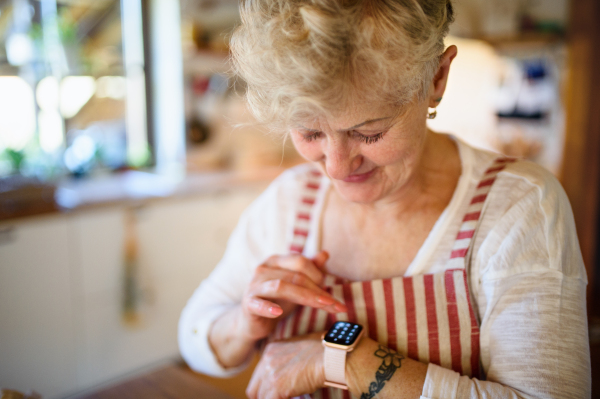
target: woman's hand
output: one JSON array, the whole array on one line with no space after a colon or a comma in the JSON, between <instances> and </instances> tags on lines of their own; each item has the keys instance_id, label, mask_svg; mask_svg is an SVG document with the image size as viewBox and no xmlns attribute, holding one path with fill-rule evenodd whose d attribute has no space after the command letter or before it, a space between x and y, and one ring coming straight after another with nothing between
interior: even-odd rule
<instances>
[{"instance_id":1,"label":"woman's hand","mask_svg":"<svg viewBox=\"0 0 600 399\"><path fill-rule=\"evenodd\" d=\"M321 333L315 333L301 337L297 337L282 341L273 342L267 345L249 383L246 393L249 399L284 399L311 393L324 386L323 355L324 351L321 339Z\"/></svg>"},{"instance_id":2,"label":"woman's hand","mask_svg":"<svg viewBox=\"0 0 600 399\"><path fill-rule=\"evenodd\" d=\"M327 252L323 251L311 260L300 255L272 256L257 268L240 304L216 319L209 331L209 343L219 362L224 367L236 367L248 360L248 356L254 352L258 341L268 336L275 328L280 319L288 315L298 305L304 305L322 309L334 313L347 311L346 307L320 287L324 276L322 269L328 258Z\"/></svg>"},{"instance_id":3,"label":"woman's hand","mask_svg":"<svg viewBox=\"0 0 600 399\"><path fill-rule=\"evenodd\" d=\"M320 287L324 276L322 269L328 258L327 252L322 251L312 260L299 255L273 256L256 268L253 278L244 294L241 305L241 312L242 320L238 325L249 340L259 340L268 336L275 328L279 319L291 313L297 305L308 306L321 309L334 313L347 311L346 306L337 301L328 293Z\"/></svg>"}]
</instances>

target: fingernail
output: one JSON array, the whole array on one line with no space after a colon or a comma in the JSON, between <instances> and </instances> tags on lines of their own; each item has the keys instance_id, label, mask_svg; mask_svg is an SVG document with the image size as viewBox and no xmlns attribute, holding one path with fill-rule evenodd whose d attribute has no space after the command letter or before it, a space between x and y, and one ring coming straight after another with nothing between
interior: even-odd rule
<instances>
[{"instance_id":1,"label":"fingernail","mask_svg":"<svg viewBox=\"0 0 600 399\"><path fill-rule=\"evenodd\" d=\"M324 296L319 296L317 299L317 300L320 304L329 305L335 303L335 300L332 298Z\"/></svg>"},{"instance_id":2,"label":"fingernail","mask_svg":"<svg viewBox=\"0 0 600 399\"><path fill-rule=\"evenodd\" d=\"M269 310L270 313L277 316L281 315L283 312L284 311L280 308L274 307L270 307Z\"/></svg>"},{"instance_id":3,"label":"fingernail","mask_svg":"<svg viewBox=\"0 0 600 399\"><path fill-rule=\"evenodd\" d=\"M347 311L347 307L344 305L340 303L336 303L334 307L336 311L341 312L345 312Z\"/></svg>"}]
</instances>

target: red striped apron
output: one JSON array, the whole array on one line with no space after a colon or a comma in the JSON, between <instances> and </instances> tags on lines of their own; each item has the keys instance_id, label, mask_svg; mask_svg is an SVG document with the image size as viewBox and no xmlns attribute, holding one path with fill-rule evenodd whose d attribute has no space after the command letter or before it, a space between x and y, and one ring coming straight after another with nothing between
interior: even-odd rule
<instances>
[{"instance_id":1,"label":"red striped apron","mask_svg":"<svg viewBox=\"0 0 600 399\"><path fill-rule=\"evenodd\" d=\"M300 306L277 326L271 339L282 339L328 329L337 320L361 323L370 338L411 358L426 363L434 363L464 375L478 378L480 374L479 326L471 303L466 265L472 240L479 222L484 203L497 175L513 159L499 158L485 172L475 191L458 233L445 271L437 273L364 281L351 282L328 275L325 279L324 288L336 298L347 305L349 312L332 315L322 310ZM310 218L314 217L313 207L322 176L319 171L311 170L308 174L294 229L290 251L302 254L308 234ZM348 391L332 388L323 388L309 396L316 399L350 398Z\"/></svg>"}]
</instances>

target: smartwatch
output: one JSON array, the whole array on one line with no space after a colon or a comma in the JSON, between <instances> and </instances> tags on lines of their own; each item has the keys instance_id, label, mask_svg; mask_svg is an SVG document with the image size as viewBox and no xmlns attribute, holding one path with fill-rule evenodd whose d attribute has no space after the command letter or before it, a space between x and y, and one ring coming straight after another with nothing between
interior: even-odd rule
<instances>
[{"instance_id":1,"label":"smartwatch","mask_svg":"<svg viewBox=\"0 0 600 399\"><path fill-rule=\"evenodd\" d=\"M363 327L359 324L342 321L337 321L323 336L322 341L324 348L324 361L325 385L328 386L347 390L348 388L345 376L345 372L346 354L354 350L363 334Z\"/></svg>"}]
</instances>

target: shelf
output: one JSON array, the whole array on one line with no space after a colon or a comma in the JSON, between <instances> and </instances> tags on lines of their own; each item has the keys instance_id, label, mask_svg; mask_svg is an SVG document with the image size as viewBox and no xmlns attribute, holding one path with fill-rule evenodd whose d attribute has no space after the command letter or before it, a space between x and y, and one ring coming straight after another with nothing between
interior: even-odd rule
<instances>
[{"instance_id":1,"label":"shelf","mask_svg":"<svg viewBox=\"0 0 600 399\"><path fill-rule=\"evenodd\" d=\"M516 35L500 36L483 36L476 39L486 42L498 49L521 47L519 48L530 47L535 47L537 48L545 46L565 43L567 39L565 35L553 33L529 32L524 32Z\"/></svg>"}]
</instances>

